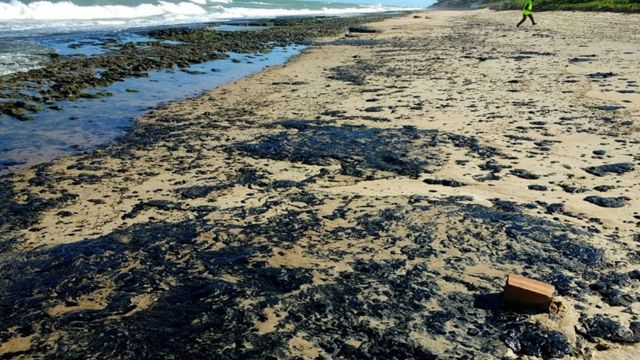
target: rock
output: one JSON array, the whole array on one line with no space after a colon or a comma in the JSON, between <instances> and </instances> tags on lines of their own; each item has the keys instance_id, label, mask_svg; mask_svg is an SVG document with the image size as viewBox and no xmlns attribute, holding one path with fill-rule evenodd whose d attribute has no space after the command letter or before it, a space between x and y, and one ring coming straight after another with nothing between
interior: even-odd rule
<instances>
[{"instance_id":1,"label":"rock","mask_svg":"<svg viewBox=\"0 0 640 360\"><path fill-rule=\"evenodd\" d=\"M608 192L608 191L616 188L615 186L609 185L598 185L600 186L595 186L594 189L595 190L599 192Z\"/></svg>"},{"instance_id":2,"label":"rock","mask_svg":"<svg viewBox=\"0 0 640 360\"><path fill-rule=\"evenodd\" d=\"M501 338L506 345L518 355L533 356L546 359L553 358L562 358L567 355L571 355L573 351L566 337L561 333L557 331L543 329L540 325L528 322L508 325L501 336Z\"/></svg>"},{"instance_id":3,"label":"rock","mask_svg":"<svg viewBox=\"0 0 640 360\"><path fill-rule=\"evenodd\" d=\"M365 26L353 26L348 28L348 31L352 33L378 33L381 31Z\"/></svg>"},{"instance_id":4,"label":"rock","mask_svg":"<svg viewBox=\"0 0 640 360\"><path fill-rule=\"evenodd\" d=\"M595 150L591 152L595 155L602 156L603 156L607 153L606 152L605 150Z\"/></svg>"},{"instance_id":5,"label":"rock","mask_svg":"<svg viewBox=\"0 0 640 360\"><path fill-rule=\"evenodd\" d=\"M191 186L193 187L184 188L177 190L183 198L190 199L194 199L207 197L209 193L210 193L219 189L214 186Z\"/></svg>"},{"instance_id":6,"label":"rock","mask_svg":"<svg viewBox=\"0 0 640 360\"><path fill-rule=\"evenodd\" d=\"M535 180L540 178L540 176L532 173L527 170L523 169L513 169L510 173L520 178L531 180Z\"/></svg>"},{"instance_id":7,"label":"rock","mask_svg":"<svg viewBox=\"0 0 640 360\"><path fill-rule=\"evenodd\" d=\"M579 187L572 184L561 184L558 186L562 187L562 188L565 192L573 194L576 193L583 193L589 191L589 188Z\"/></svg>"},{"instance_id":8,"label":"rock","mask_svg":"<svg viewBox=\"0 0 640 360\"><path fill-rule=\"evenodd\" d=\"M529 186L528 184L528 189L536 191L547 191L548 189L546 186L542 185L534 184L530 184Z\"/></svg>"},{"instance_id":9,"label":"rock","mask_svg":"<svg viewBox=\"0 0 640 360\"><path fill-rule=\"evenodd\" d=\"M592 317L581 316L580 323L582 327L579 331L586 336L590 338L600 338L614 342L623 343L636 343L640 342L640 331L633 332L630 330L624 327L617 321L600 314L598 314Z\"/></svg>"},{"instance_id":10,"label":"rock","mask_svg":"<svg viewBox=\"0 0 640 360\"><path fill-rule=\"evenodd\" d=\"M424 182L431 185L440 185L450 187L462 187L467 185L468 184L452 179L425 179Z\"/></svg>"},{"instance_id":11,"label":"rock","mask_svg":"<svg viewBox=\"0 0 640 360\"><path fill-rule=\"evenodd\" d=\"M619 208L623 206L631 199L625 196L615 197L588 196L583 200L601 207L610 208Z\"/></svg>"},{"instance_id":12,"label":"rock","mask_svg":"<svg viewBox=\"0 0 640 360\"><path fill-rule=\"evenodd\" d=\"M373 107L368 107L363 110L366 112L382 112L384 109L384 107L380 106L371 106Z\"/></svg>"},{"instance_id":13,"label":"rock","mask_svg":"<svg viewBox=\"0 0 640 360\"><path fill-rule=\"evenodd\" d=\"M617 111L625 108L624 106L612 105L601 105L599 106L595 106L594 108L599 110L606 111Z\"/></svg>"},{"instance_id":14,"label":"rock","mask_svg":"<svg viewBox=\"0 0 640 360\"><path fill-rule=\"evenodd\" d=\"M585 171L593 175L601 177L609 173L614 173L619 175L624 173L634 171L634 166L630 163L616 163L612 164L607 164L603 165L584 168Z\"/></svg>"},{"instance_id":15,"label":"rock","mask_svg":"<svg viewBox=\"0 0 640 360\"><path fill-rule=\"evenodd\" d=\"M613 77L618 75L612 72L595 72L597 73L588 74L587 77L592 78L603 79Z\"/></svg>"}]
</instances>

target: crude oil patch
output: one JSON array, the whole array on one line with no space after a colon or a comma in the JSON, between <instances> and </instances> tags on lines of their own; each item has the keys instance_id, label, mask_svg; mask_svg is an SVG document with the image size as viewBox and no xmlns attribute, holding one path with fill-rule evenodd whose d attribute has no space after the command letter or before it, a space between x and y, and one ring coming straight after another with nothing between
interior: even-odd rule
<instances>
[{"instance_id":1,"label":"crude oil patch","mask_svg":"<svg viewBox=\"0 0 640 360\"><path fill-rule=\"evenodd\" d=\"M262 136L257 141L233 145L230 149L257 158L264 158L326 166L336 163L340 165L342 174L360 177L373 178L376 171L380 171L417 178L422 172L429 172L441 165L444 157L437 149L447 144L469 149L469 154L484 157L490 157L496 154L495 149L478 145L476 139L444 133L434 130L422 130L409 126L386 129L358 126L342 126L330 125L334 121L294 120L286 120L278 124L286 130Z\"/></svg>"},{"instance_id":2,"label":"crude oil patch","mask_svg":"<svg viewBox=\"0 0 640 360\"><path fill-rule=\"evenodd\" d=\"M5 252L0 260L2 325L0 336L3 342L15 335L34 336L25 356L48 355L67 358L120 356L127 357L209 357L238 358L293 357L289 343L301 336L324 357L354 358L427 358L473 356L502 353L509 348L517 354L547 357L580 354L580 346L573 346L562 333L541 327L525 315L501 308L498 294L502 280L474 270L483 264L524 265L524 273L534 273L554 284L562 295L588 305L594 295L613 305L630 307L637 295L639 274L619 272L617 265L607 261L600 249L588 244L589 233L523 214L516 204L498 204L493 207L465 204L453 199L435 202L422 197L399 197L374 205L357 196L334 197L315 193L305 210L272 211L282 205L272 201L259 208L237 209L224 213L225 220L209 220L205 217L176 223L151 222L135 225L96 238L25 253ZM583 314L579 325L585 328L578 336L583 341L598 338L627 343L640 341L637 323L622 323L621 319ZM271 266L269 262L274 256L299 246L310 265ZM306 195L300 187L276 188L287 199ZM424 339L444 341L449 345L435 353ZM319 215L326 201L339 201L332 214ZM184 206L180 211L213 213L217 210ZM333 267L343 263L349 266L340 271Z\"/></svg>"}]
</instances>

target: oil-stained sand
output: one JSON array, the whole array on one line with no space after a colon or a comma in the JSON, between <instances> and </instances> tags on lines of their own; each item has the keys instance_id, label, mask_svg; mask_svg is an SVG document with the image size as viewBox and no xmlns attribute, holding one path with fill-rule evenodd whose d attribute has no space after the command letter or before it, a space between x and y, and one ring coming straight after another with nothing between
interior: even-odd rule
<instances>
[{"instance_id":1,"label":"oil-stained sand","mask_svg":"<svg viewBox=\"0 0 640 360\"><path fill-rule=\"evenodd\" d=\"M371 358L390 359L542 357L589 358L634 358L640 354L639 149L640 18L616 14L544 13L537 28L513 30L514 12L427 13L370 25L381 33L359 33L340 39L325 39L286 66L269 70L197 98L151 111L123 141L97 152L53 162L4 178L0 192L2 222L0 356L83 358ZM553 314L524 314L500 307L499 295L505 276L513 271L555 284L561 304Z\"/></svg>"}]
</instances>

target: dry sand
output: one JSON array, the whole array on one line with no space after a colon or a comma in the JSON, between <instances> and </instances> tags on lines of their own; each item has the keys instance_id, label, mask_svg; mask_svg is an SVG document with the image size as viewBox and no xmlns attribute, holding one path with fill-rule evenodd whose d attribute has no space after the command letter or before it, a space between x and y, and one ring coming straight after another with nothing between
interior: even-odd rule
<instances>
[{"instance_id":1,"label":"dry sand","mask_svg":"<svg viewBox=\"0 0 640 360\"><path fill-rule=\"evenodd\" d=\"M105 151L67 158L13 175L11 181L18 204L73 194L67 199L38 207L38 217L5 233L11 244L2 254L3 289L18 294L33 285L32 302L12 299L13 316L7 316L0 331L0 354L43 355L197 356L206 344L213 354L229 357L384 358L396 353L400 358L457 357L498 358L519 356L627 359L639 358L640 313L640 86L640 16L603 13L550 12L537 14L538 26L515 29L518 13L481 11L457 12L438 11L387 20L370 26L381 32L320 41L288 64L268 70L194 98L162 107L144 116L131 136ZM506 275L512 271L555 283L565 310L561 315L503 314L489 294L499 292ZM595 175L584 168L625 162L625 172ZM190 286L214 290L197 297L195 314L185 309ZM601 207L583 199L597 195L621 207ZM105 327L119 345L97 344ZM463 186L443 186L437 180L455 180ZM568 348L548 340L559 334ZM138 336L128 341L120 336L124 332ZM603 333L607 320L618 324ZM185 323L170 323L173 317L186 318ZM224 324L210 323L216 316L224 318Z\"/></svg>"}]
</instances>

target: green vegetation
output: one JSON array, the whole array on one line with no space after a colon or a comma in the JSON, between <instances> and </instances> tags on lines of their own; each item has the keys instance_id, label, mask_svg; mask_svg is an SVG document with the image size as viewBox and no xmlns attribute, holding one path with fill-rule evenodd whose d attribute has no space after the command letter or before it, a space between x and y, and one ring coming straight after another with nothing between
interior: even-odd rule
<instances>
[{"instance_id":1,"label":"green vegetation","mask_svg":"<svg viewBox=\"0 0 640 360\"><path fill-rule=\"evenodd\" d=\"M534 11L557 10L599 11L628 12L640 12L640 0L535 0ZM521 9L524 3L524 0L440 0L433 6L436 8L488 8L496 10L502 10Z\"/></svg>"}]
</instances>

